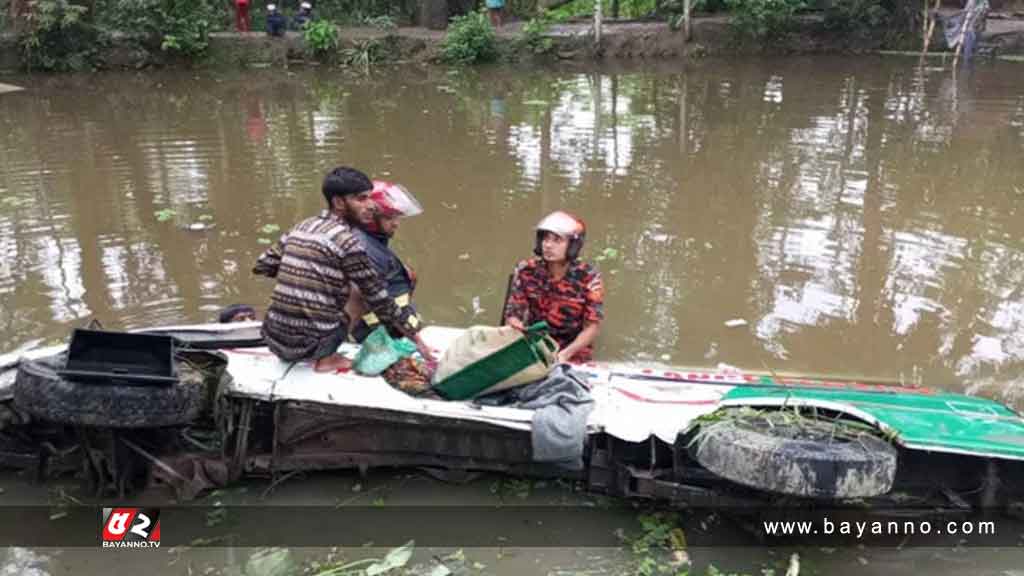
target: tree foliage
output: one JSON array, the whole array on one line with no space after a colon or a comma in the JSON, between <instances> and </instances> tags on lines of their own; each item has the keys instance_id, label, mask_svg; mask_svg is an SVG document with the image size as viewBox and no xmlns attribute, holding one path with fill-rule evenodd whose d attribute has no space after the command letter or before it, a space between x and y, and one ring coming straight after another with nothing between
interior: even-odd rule
<instances>
[{"instance_id":1,"label":"tree foliage","mask_svg":"<svg viewBox=\"0 0 1024 576\"><path fill-rule=\"evenodd\" d=\"M28 70L63 71L81 70L91 67L101 42L99 30L87 19L88 8L65 0L35 0L22 23L19 39L23 64Z\"/></svg>"}]
</instances>

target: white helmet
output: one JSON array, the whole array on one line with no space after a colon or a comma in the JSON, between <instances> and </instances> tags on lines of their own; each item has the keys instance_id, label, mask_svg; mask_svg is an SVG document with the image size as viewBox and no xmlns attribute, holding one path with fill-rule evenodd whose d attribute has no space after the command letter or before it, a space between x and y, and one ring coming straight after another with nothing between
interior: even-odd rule
<instances>
[{"instance_id":1,"label":"white helmet","mask_svg":"<svg viewBox=\"0 0 1024 576\"><path fill-rule=\"evenodd\" d=\"M581 251L585 237L586 231L585 223L577 217L564 211L556 211L543 218L536 227L536 238L534 252L538 257L542 255L541 243L545 232L551 232L569 240L569 244L566 257L571 261L576 259Z\"/></svg>"}]
</instances>

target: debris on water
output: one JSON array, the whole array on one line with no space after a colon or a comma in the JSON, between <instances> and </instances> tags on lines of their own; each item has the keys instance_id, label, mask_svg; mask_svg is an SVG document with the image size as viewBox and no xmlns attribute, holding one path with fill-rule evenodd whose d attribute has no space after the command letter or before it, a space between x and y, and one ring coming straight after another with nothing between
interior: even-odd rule
<instances>
[{"instance_id":1,"label":"debris on water","mask_svg":"<svg viewBox=\"0 0 1024 576\"><path fill-rule=\"evenodd\" d=\"M726 327L738 327L747 325L747 321L743 319L738 318L729 320L724 323Z\"/></svg>"},{"instance_id":2,"label":"debris on water","mask_svg":"<svg viewBox=\"0 0 1024 576\"><path fill-rule=\"evenodd\" d=\"M280 226L275 224L266 224L261 227L260 231L264 234L273 234L280 231Z\"/></svg>"},{"instance_id":3,"label":"debris on water","mask_svg":"<svg viewBox=\"0 0 1024 576\"><path fill-rule=\"evenodd\" d=\"M201 222L196 222L188 225L188 230L193 231L201 231L210 229L214 228L215 224L209 224Z\"/></svg>"},{"instance_id":4,"label":"debris on water","mask_svg":"<svg viewBox=\"0 0 1024 576\"><path fill-rule=\"evenodd\" d=\"M363 487L361 483L356 483L351 489L351 491L357 493L362 491Z\"/></svg>"},{"instance_id":5,"label":"debris on water","mask_svg":"<svg viewBox=\"0 0 1024 576\"><path fill-rule=\"evenodd\" d=\"M486 310L482 308L480 304L480 300L479 296L474 296L471 302L472 306L473 316L478 316L485 312Z\"/></svg>"},{"instance_id":6,"label":"debris on water","mask_svg":"<svg viewBox=\"0 0 1024 576\"><path fill-rule=\"evenodd\" d=\"M857 560L861 565L865 565L865 566L869 564L869 562L866 558L862 557L858 557Z\"/></svg>"},{"instance_id":7,"label":"debris on water","mask_svg":"<svg viewBox=\"0 0 1024 576\"><path fill-rule=\"evenodd\" d=\"M449 203L442 201L441 204L443 207L449 210L456 210L459 206L455 203Z\"/></svg>"},{"instance_id":8,"label":"debris on water","mask_svg":"<svg viewBox=\"0 0 1024 576\"><path fill-rule=\"evenodd\" d=\"M668 361L671 359L671 355L669 354L662 354L659 358L663 361Z\"/></svg>"},{"instance_id":9,"label":"debris on water","mask_svg":"<svg viewBox=\"0 0 1024 576\"><path fill-rule=\"evenodd\" d=\"M271 240L267 238L257 238L257 243L264 245L268 245L273 244Z\"/></svg>"},{"instance_id":10,"label":"debris on water","mask_svg":"<svg viewBox=\"0 0 1024 576\"><path fill-rule=\"evenodd\" d=\"M391 550L383 559L369 566L365 571L366 576L377 576L405 566L410 559L415 545L414 541L410 541L402 546Z\"/></svg>"},{"instance_id":11,"label":"debris on water","mask_svg":"<svg viewBox=\"0 0 1024 576\"><path fill-rule=\"evenodd\" d=\"M709 360L717 356L718 352L718 346L717 342L710 342L708 350L705 354L704 357Z\"/></svg>"},{"instance_id":12,"label":"debris on water","mask_svg":"<svg viewBox=\"0 0 1024 576\"><path fill-rule=\"evenodd\" d=\"M470 259L470 254L468 253L463 253L458 256L459 261L466 261Z\"/></svg>"},{"instance_id":13,"label":"debris on water","mask_svg":"<svg viewBox=\"0 0 1024 576\"><path fill-rule=\"evenodd\" d=\"M8 84L0 83L0 94L10 93L23 90L23 88L19 86Z\"/></svg>"},{"instance_id":14,"label":"debris on water","mask_svg":"<svg viewBox=\"0 0 1024 576\"><path fill-rule=\"evenodd\" d=\"M607 260L613 260L619 258L619 252L616 248L606 247L603 251L598 254L594 259L595 262L603 262Z\"/></svg>"},{"instance_id":15,"label":"debris on water","mask_svg":"<svg viewBox=\"0 0 1024 576\"><path fill-rule=\"evenodd\" d=\"M268 548L257 551L251 555L245 565L244 572L245 576L285 576L295 572L295 563L288 548Z\"/></svg>"},{"instance_id":16,"label":"debris on water","mask_svg":"<svg viewBox=\"0 0 1024 576\"><path fill-rule=\"evenodd\" d=\"M154 212L154 216L155 216L158 222L165 222L171 220L175 216L176 212L172 209L166 208Z\"/></svg>"}]
</instances>

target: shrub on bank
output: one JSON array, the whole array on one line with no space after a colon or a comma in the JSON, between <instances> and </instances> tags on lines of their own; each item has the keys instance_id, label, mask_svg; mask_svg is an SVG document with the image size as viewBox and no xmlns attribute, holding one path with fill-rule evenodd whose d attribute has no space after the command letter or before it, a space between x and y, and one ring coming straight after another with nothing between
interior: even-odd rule
<instances>
[{"instance_id":1,"label":"shrub on bank","mask_svg":"<svg viewBox=\"0 0 1024 576\"><path fill-rule=\"evenodd\" d=\"M546 14L542 14L524 23L516 43L518 48L529 52L535 55L543 55L549 53L554 47L552 38L548 36L553 20Z\"/></svg>"},{"instance_id":2,"label":"shrub on bank","mask_svg":"<svg viewBox=\"0 0 1024 576\"><path fill-rule=\"evenodd\" d=\"M762 41L782 38L792 31L796 23L797 12L807 6L804 0L726 0L732 14L731 23L738 36L744 39L750 39Z\"/></svg>"},{"instance_id":3,"label":"shrub on bank","mask_svg":"<svg viewBox=\"0 0 1024 576\"><path fill-rule=\"evenodd\" d=\"M73 71L91 68L104 39L99 29L87 18L88 8L65 0L37 0L23 22L19 38L22 62L27 70L64 71Z\"/></svg>"},{"instance_id":4,"label":"shrub on bank","mask_svg":"<svg viewBox=\"0 0 1024 576\"><path fill-rule=\"evenodd\" d=\"M117 0L111 7L110 19L113 25L123 32L140 38L149 47L191 58L202 55L208 49L210 32L214 30L223 7L212 0Z\"/></svg>"},{"instance_id":5,"label":"shrub on bank","mask_svg":"<svg viewBox=\"0 0 1024 576\"><path fill-rule=\"evenodd\" d=\"M304 32L304 38L307 45L316 55L322 56L335 51L338 46L338 31L336 26L331 22L319 19L309 23Z\"/></svg>"},{"instance_id":6,"label":"shrub on bank","mask_svg":"<svg viewBox=\"0 0 1024 576\"><path fill-rule=\"evenodd\" d=\"M453 18L449 26L441 47L441 58L445 63L462 65L477 63L491 62L497 59L499 54L496 34L484 12L478 11Z\"/></svg>"},{"instance_id":7,"label":"shrub on bank","mask_svg":"<svg viewBox=\"0 0 1024 576\"><path fill-rule=\"evenodd\" d=\"M881 0L834 0L826 6L824 13L824 24L826 29L835 33L857 37L867 37L877 33L890 25L891 15L888 9L883 5Z\"/></svg>"}]
</instances>

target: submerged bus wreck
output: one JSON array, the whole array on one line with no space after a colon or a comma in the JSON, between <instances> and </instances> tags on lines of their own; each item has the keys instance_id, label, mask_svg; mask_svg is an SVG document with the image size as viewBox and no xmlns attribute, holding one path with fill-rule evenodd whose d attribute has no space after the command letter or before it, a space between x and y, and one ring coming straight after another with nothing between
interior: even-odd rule
<instances>
[{"instance_id":1,"label":"submerged bus wreck","mask_svg":"<svg viewBox=\"0 0 1024 576\"><path fill-rule=\"evenodd\" d=\"M178 383L161 387L73 381L60 376L64 345L0 356L0 465L32 470L39 481L56 474L80 473L98 493L123 495L151 484L167 485L181 501L244 477L279 478L295 471L379 467L422 467L443 478L481 471L575 479L593 492L689 507L770 505L781 502L815 505L844 503L960 510L1005 506L1019 498L1024 456L1024 418L999 402L926 388L747 374L596 363L574 367L587 375L594 403L586 422L581 469L534 461L533 409L411 397L383 381L350 373L316 374L309 365L283 363L261 346L258 323L159 328L144 332L174 336L182 344L176 355ZM429 346L440 352L462 332L458 329L430 327L422 335Z\"/></svg>"}]
</instances>

